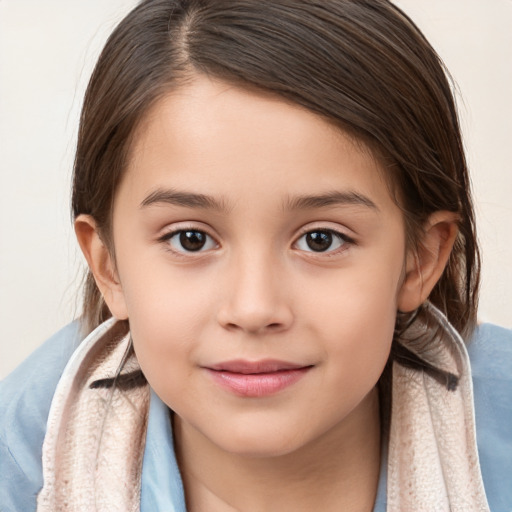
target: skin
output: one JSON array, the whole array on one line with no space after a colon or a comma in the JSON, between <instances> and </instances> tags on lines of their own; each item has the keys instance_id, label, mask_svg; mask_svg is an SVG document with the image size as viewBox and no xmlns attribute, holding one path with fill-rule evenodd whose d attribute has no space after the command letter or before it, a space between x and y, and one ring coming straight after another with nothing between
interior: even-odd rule
<instances>
[{"instance_id":1,"label":"skin","mask_svg":"<svg viewBox=\"0 0 512 512\"><path fill-rule=\"evenodd\" d=\"M397 309L410 312L424 301L441 274L456 236L456 220L450 212L438 212L429 218L421 246L416 252L406 249L403 214L390 195L382 169L370 151L316 115L273 96L197 76L194 81L164 97L147 113L136 134L131 159L115 198L113 214L115 261L101 239L93 218L82 215L75 221L78 240L110 309L118 319L129 319L136 354L150 385L174 413L175 443L190 511L372 510L378 481L380 458L379 406L375 387L389 354ZM276 359L310 367L299 381L270 396L243 398L219 386L205 368L234 359L251 360ZM205 247L193 253L180 245L179 230L200 231L207 235ZM312 249L306 234L320 231L331 233L332 244L320 252ZM190 201L189 193L208 196L209 201Z\"/></svg>"}]
</instances>

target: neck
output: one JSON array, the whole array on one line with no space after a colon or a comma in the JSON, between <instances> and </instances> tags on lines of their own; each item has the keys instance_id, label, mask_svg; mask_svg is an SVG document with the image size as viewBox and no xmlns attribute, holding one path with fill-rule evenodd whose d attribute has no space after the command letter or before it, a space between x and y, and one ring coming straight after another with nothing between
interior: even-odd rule
<instances>
[{"instance_id":1,"label":"neck","mask_svg":"<svg viewBox=\"0 0 512 512\"><path fill-rule=\"evenodd\" d=\"M380 427L378 394L374 389L345 420L319 438L291 453L274 457L249 457L224 451L212 443L180 418L175 416L174 425L176 452L184 484L188 512L226 512L233 511L244 512L293 510L299 512L318 510L326 512L344 510L363 512L372 512L378 484L380 464Z\"/></svg>"}]
</instances>

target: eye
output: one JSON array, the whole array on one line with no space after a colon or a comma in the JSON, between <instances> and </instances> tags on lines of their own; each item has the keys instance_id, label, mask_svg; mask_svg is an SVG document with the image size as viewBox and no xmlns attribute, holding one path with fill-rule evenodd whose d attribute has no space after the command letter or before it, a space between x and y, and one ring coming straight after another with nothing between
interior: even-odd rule
<instances>
[{"instance_id":1,"label":"eye","mask_svg":"<svg viewBox=\"0 0 512 512\"><path fill-rule=\"evenodd\" d=\"M346 244L350 243L350 239L346 236L333 230L318 229L318 230L309 231L301 236L296 243L296 247L300 250L310 252L315 252L319 253L326 252L333 252L340 248Z\"/></svg>"},{"instance_id":2,"label":"eye","mask_svg":"<svg viewBox=\"0 0 512 512\"><path fill-rule=\"evenodd\" d=\"M164 236L161 240L167 242L174 251L182 253L187 252L199 252L215 248L217 245L213 238L203 231L191 229L186 229L182 230L176 231Z\"/></svg>"}]
</instances>

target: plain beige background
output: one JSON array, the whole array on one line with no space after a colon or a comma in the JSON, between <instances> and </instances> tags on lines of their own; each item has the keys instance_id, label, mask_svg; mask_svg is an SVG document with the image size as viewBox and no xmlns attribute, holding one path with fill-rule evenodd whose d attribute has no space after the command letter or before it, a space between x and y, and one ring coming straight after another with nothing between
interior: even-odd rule
<instances>
[{"instance_id":1,"label":"plain beige background","mask_svg":"<svg viewBox=\"0 0 512 512\"><path fill-rule=\"evenodd\" d=\"M4 376L50 335L75 317L81 308L77 296L83 262L73 236L69 211L69 187L80 105L87 80L104 41L115 25L136 2L132 0L0 0L0 377ZM512 327L512 224L510 150L512 143L512 0L401 0L396 2L420 26L444 60L458 84L460 91L459 101L466 146L474 183L480 236L484 255L484 267L480 319Z\"/></svg>"}]
</instances>

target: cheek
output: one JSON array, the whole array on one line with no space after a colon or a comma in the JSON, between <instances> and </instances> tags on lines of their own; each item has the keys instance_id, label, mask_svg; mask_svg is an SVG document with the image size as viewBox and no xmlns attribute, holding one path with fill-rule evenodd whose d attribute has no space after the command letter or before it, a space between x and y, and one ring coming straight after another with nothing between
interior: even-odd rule
<instances>
[{"instance_id":1,"label":"cheek","mask_svg":"<svg viewBox=\"0 0 512 512\"><path fill-rule=\"evenodd\" d=\"M383 370L389 355L395 324L396 310L393 306L393 297L386 303L379 300L372 300L370 296L354 294L350 299L342 304L328 316L325 311L319 317L328 335L328 343L326 347L327 360L332 362L332 368L336 373L335 378L344 380L345 386L351 383L356 387L362 386L368 390L375 384Z\"/></svg>"},{"instance_id":2,"label":"cheek","mask_svg":"<svg viewBox=\"0 0 512 512\"><path fill-rule=\"evenodd\" d=\"M167 338L172 334L174 339L184 335L198 325L214 299L215 287L212 278L199 269L176 265L170 262L163 249L151 246L146 248L140 243L143 248L137 251L137 244L126 247L119 259L119 269L124 297L128 311L132 331L139 331L143 337L153 337L157 339Z\"/></svg>"},{"instance_id":3,"label":"cheek","mask_svg":"<svg viewBox=\"0 0 512 512\"><path fill-rule=\"evenodd\" d=\"M397 297L402 271L403 256L398 251L386 254L355 256L357 263L322 275L314 274L299 282L296 292L300 294L300 290L311 290L308 294L301 293L303 297L303 308L301 316L313 318L319 325L331 325L331 329L335 330L337 325L342 329L357 330L360 335L378 332L382 329L388 332L393 330L397 307Z\"/></svg>"},{"instance_id":4,"label":"cheek","mask_svg":"<svg viewBox=\"0 0 512 512\"><path fill-rule=\"evenodd\" d=\"M401 259L396 259L393 264L391 256L378 264L369 262L358 268L353 267L349 270L342 270L335 276L331 276L322 283L310 283L318 292L309 295L308 301L304 303L303 318L310 319L309 329L313 338L326 340L324 346L325 356L330 365L328 376L333 385L354 390L354 398L360 398L373 387L381 375L389 355L395 326L397 291L401 273Z\"/></svg>"},{"instance_id":5,"label":"cheek","mask_svg":"<svg viewBox=\"0 0 512 512\"><path fill-rule=\"evenodd\" d=\"M326 352L325 381L326 387L331 391L323 396L324 405L341 419L357 407L376 385L383 371L389 356L393 335L395 319L394 309L381 303L371 304L370 298L353 296L351 300L344 304L343 310L328 318L322 318L324 326L328 326L329 336L325 348ZM317 401L321 402L320 394Z\"/></svg>"},{"instance_id":6,"label":"cheek","mask_svg":"<svg viewBox=\"0 0 512 512\"><path fill-rule=\"evenodd\" d=\"M205 337L201 335L213 316L211 304L214 299L214 290L208 290L198 282L187 278L186 273L169 272L169 265L160 268L154 264L146 266L142 264L130 266L125 262L123 270L128 278L122 283L129 316L130 328L138 360L149 382L156 391L165 394L164 387L168 386L169 381L174 381L174 388L190 370L191 364L194 360L199 341Z\"/></svg>"}]
</instances>

